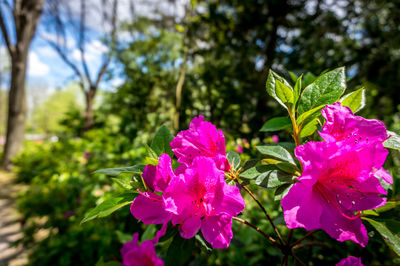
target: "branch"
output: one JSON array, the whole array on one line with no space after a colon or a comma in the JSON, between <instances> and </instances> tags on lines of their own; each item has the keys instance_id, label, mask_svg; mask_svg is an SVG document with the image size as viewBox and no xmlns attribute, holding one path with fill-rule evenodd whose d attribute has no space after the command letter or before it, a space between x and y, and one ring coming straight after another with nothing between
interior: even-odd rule
<instances>
[{"instance_id":1,"label":"branch","mask_svg":"<svg viewBox=\"0 0 400 266\"><path fill-rule=\"evenodd\" d=\"M84 35L85 37L85 28L86 8L86 0L81 0L81 11L79 33L79 49L81 53L81 58L82 64L83 70L84 68L85 75L90 85L92 85L92 83L87 63L85 57L85 52L84 48L85 40Z\"/></svg>"},{"instance_id":2,"label":"branch","mask_svg":"<svg viewBox=\"0 0 400 266\"><path fill-rule=\"evenodd\" d=\"M236 217L232 217L232 219L240 222L252 228L262 235L270 241L277 247L280 249L281 249L281 246L277 243L275 239L270 236L269 236L259 228L258 227L243 219Z\"/></svg>"},{"instance_id":3,"label":"branch","mask_svg":"<svg viewBox=\"0 0 400 266\"><path fill-rule=\"evenodd\" d=\"M72 68L72 69L79 78L80 80L80 85L83 91L85 92L84 79L83 75L82 74L74 63L68 59L68 57L61 49L58 45L49 40L46 40L49 45L54 49L55 49L60 56L67 65Z\"/></svg>"},{"instance_id":4,"label":"branch","mask_svg":"<svg viewBox=\"0 0 400 266\"><path fill-rule=\"evenodd\" d=\"M310 231L298 240L293 244L292 243L292 247L296 246L297 245L307 238L309 237L318 231L320 229L317 229Z\"/></svg>"},{"instance_id":5,"label":"branch","mask_svg":"<svg viewBox=\"0 0 400 266\"><path fill-rule=\"evenodd\" d=\"M98 73L94 87L97 89L99 85L100 81L102 77L106 71L111 60L111 53L115 50L117 26L116 24L117 18L117 13L118 1L114 0L113 5L112 12L111 24L112 22L111 37L111 41L110 45L111 49L108 54L106 59L100 69Z\"/></svg>"},{"instance_id":6,"label":"branch","mask_svg":"<svg viewBox=\"0 0 400 266\"><path fill-rule=\"evenodd\" d=\"M6 45L11 57L12 57L15 50L15 46L12 45L10 39L9 35L8 34L7 29L4 23L5 20L2 13L1 6L0 8L0 27L3 37L5 41Z\"/></svg>"},{"instance_id":7,"label":"branch","mask_svg":"<svg viewBox=\"0 0 400 266\"><path fill-rule=\"evenodd\" d=\"M284 243L281 236L279 232L275 226L271 218L268 214L268 213L261 203L257 200L255 196L246 186L242 186L244 190L249 193L249 194L259 206L261 208L265 215L268 220L273 228L278 237L279 241L280 241L281 245L284 245Z\"/></svg>"}]
</instances>

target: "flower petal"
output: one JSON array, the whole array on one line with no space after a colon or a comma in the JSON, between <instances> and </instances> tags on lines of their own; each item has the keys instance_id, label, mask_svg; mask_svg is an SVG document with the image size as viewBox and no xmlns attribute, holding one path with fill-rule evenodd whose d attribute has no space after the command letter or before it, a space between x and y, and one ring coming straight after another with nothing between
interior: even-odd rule
<instances>
[{"instance_id":1,"label":"flower petal","mask_svg":"<svg viewBox=\"0 0 400 266\"><path fill-rule=\"evenodd\" d=\"M201 226L201 221L200 217L196 216L194 216L187 219L183 222L179 228L180 235L184 238L189 239L195 236L196 234L199 230Z\"/></svg>"},{"instance_id":2,"label":"flower petal","mask_svg":"<svg viewBox=\"0 0 400 266\"><path fill-rule=\"evenodd\" d=\"M233 236L232 229L232 217L225 215L220 215L218 216L209 216L204 218L202 222L201 230L204 237L206 241L210 243L213 248L221 249L228 247Z\"/></svg>"},{"instance_id":3,"label":"flower petal","mask_svg":"<svg viewBox=\"0 0 400 266\"><path fill-rule=\"evenodd\" d=\"M145 192L135 198L132 204L130 209L132 214L135 218L140 220L146 224L162 224L170 220L171 214L165 210L164 203L161 196L155 193L151 192Z\"/></svg>"}]
</instances>

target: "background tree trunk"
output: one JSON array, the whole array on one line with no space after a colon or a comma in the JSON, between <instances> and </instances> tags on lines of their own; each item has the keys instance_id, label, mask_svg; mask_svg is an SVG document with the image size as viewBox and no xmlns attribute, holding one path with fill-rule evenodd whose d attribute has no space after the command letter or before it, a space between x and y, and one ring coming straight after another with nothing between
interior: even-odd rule
<instances>
[{"instance_id":1,"label":"background tree trunk","mask_svg":"<svg viewBox=\"0 0 400 266\"><path fill-rule=\"evenodd\" d=\"M25 79L29 49L33 37L42 11L44 0L22 0L13 2L12 10L10 4L8 10L12 11L13 22L14 25L13 32L8 32L6 19L2 12L2 8L0 5L0 29L11 59L11 84L8 99L8 112L6 140L2 162L2 165L5 170L10 170L12 165L11 161L12 157L16 155L23 143L24 137L26 108L25 83ZM14 43L11 41L14 39Z\"/></svg>"}]
</instances>

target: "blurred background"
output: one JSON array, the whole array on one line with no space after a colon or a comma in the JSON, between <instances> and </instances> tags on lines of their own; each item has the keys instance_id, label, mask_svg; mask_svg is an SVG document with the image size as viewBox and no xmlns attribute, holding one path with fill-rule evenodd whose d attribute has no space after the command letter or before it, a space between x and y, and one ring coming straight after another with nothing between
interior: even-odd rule
<instances>
[{"instance_id":1,"label":"blurred background","mask_svg":"<svg viewBox=\"0 0 400 266\"><path fill-rule=\"evenodd\" d=\"M18 210L17 218L0 218L3 226L19 223L18 236L1 233L1 240L14 244L14 251L1 258L6 263L24 253L24 263L35 265L94 265L102 257L105 261L120 260L119 247L136 231L143 232L146 228L131 217L128 206L109 217L79 225L88 210L106 198L109 191L117 190L107 176L91 174L97 169L130 165L141 162L145 153L144 144L150 142L157 128L164 123L174 132L187 128L191 119L200 114L223 130L227 140L227 148L241 153L243 158L258 157L253 145L262 142L274 142L291 139L286 131L276 135L258 132L265 121L284 112L266 93L265 87L268 71L272 69L292 81L290 71L297 75L303 73L304 82L310 82L325 70L345 65L348 79L348 92L363 87L367 89L367 106L360 115L382 120L390 130L400 133L400 1L316 0L106 0L0 0L0 144L3 168L13 172L0 174L5 189L0 191L3 206ZM280 262L280 254L251 231L234 224L237 234L230 249L209 253L193 249L192 265L255 265ZM371 228L370 243L365 250L351 243L337 243L322 233L314 237L327 245L307 247L299 255L314 266L323 261L334 264L347 255L362 256L364 263L391 264L400 262ZM259 191L277 222L284 229L279 203L273 200L270 191ZM387 163L395 178L399 173L399 157L396 153ZM268 232L269 227L250 206L248 216ZM396 182L391 197L397 197Z\"/></svg>"}]
</instances>

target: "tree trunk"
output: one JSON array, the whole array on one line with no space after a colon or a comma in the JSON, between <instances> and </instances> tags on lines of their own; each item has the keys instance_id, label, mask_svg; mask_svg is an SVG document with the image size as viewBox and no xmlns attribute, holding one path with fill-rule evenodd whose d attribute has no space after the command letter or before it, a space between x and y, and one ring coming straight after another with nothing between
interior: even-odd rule
<instances>
[{"instance_id":1,"label":"tree trunk","mask_svg":"<svg viewBox=\"0 0 400 266\"><path fill-rule=\"evenodd\" d=\"M7 131L3 157L2 165L5 170L11 170L12 164L11 160L13 156L15 156L22 145L24 137L26 108L25 83L25 76L27 60L28 50L26 50L15 54L12 58L11 84L8 99L8 108Z\"/></svg>"},{"instance_id":2,"label":"tree trunk","mask_svg":"<svg viewBox=\"0 0 400 266\"><path fill-rule=\"evenodd\" d=\"M94 115L93 108L96 89L94 88L90 88L90 90L85 92L86 107L84 117L84 132L85 132L93 128L94 124Z\"/></svg>"}]
</instances>

